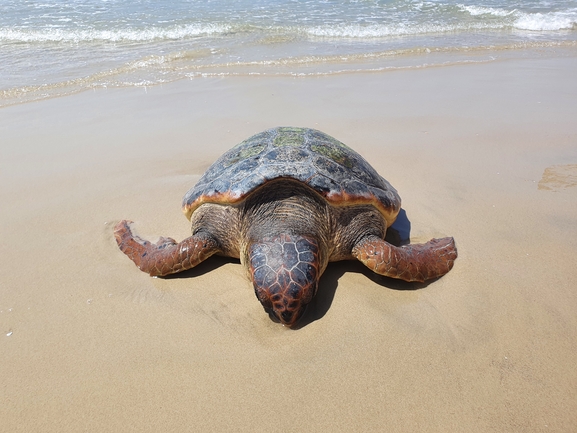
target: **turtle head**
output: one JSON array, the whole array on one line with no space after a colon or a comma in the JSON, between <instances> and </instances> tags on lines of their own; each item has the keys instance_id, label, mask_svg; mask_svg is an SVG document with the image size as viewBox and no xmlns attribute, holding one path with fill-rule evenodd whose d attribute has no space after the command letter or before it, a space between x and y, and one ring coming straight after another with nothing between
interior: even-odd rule
<instances>
[{"instance_id":1,"label":"turtle head","mask_svg":"<svg viewBox=\"0 0 577 433\"><path fill-rule=\"evenodd\" d=\"M283 324L290 327L296 323L316 293L320 275L319 268L319 252L318 243L309 237L294 235L281 234L273 237L269 237L248 245L248 264L256 295L267 312Z\"/></svg>"}]
</instances>

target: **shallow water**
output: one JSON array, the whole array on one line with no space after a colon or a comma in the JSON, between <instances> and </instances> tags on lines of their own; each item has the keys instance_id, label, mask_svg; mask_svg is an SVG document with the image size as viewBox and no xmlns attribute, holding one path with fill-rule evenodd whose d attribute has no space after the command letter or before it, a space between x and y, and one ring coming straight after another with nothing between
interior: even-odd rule
<instances>
[{"instance_id":1,"label":"shallow water","mask_svg":"<svg viewBox=\"0 0 577 433\"><path fill-rule=\"evenodd\" d=\"M529 2L507 1L318 0L304 1L291 0L215 1L173 0L161 2L146 0L126 2L120 0L30 1L7 0L0 4L0 106L68 94L87 89L103 87L149 86L185 78L209 76L277 74L303 76L372 69L399 68L468 61L486 61L507 53L535 47L577 47L577 0L563 1L534 0Z\"/></svg>"}]
</instances>

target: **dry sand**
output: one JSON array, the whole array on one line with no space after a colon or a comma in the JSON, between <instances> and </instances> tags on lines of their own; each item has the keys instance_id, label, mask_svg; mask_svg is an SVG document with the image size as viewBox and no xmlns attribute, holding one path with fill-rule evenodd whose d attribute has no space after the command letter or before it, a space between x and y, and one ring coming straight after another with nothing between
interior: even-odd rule
<instances>
[{"instance_id":1,"label":"dry sand","mask_svg":"<svg viewBox=\"0 0 577 433\"><path fill-rule=\"evenodd\" d=\"M577 125L577 52L565 52L556 57L529 55L520 59L479 64L313 78L249 77L198 79L147 89L104 90L0 109L0 264L0 432L211 431L568 432L577 430ZM213 258L181 278L153 279L142 273L116 248L111 229L120 218L134 219L136 232L147 237L162 235L183 239L190 233L179 208L182 195L223 151L255 132L277 125L309 126L323 130L356 149L399 190L411 225L413 243L448 234L456 239L460 255L452 272L429 285L404 285L372 275L357 263L333 263L323 278L318 297L301 330L289 330L269 321L236 260Z\"/></svg>"}]
</instances>

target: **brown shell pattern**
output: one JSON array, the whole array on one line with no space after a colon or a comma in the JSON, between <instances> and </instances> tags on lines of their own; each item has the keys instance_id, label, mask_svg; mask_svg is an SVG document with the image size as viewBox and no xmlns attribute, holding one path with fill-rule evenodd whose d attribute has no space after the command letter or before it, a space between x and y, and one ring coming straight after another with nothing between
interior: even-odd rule
<instances>
[{"instance_id":1,"label":"brown shell pattern","mask_svg":"<svg viewBox=\"0 0 577 433\"><path fill-rule=\"evenodd\" d=\"M204 203L236 204L244 200L252 191L270 181L281 178L288 178L303 182L324 197L331 205L340 206L367 204L376 206L390 224L394 221L400 208L401 202L398 193L386 180L381 177L367 161L352 149L330 136L320 131L308 128L278 127L258 133L229 150L210 166L195 186L186 193L183 199L183 211L189 219L194 210Z\"/></svg>"}]
</instances>

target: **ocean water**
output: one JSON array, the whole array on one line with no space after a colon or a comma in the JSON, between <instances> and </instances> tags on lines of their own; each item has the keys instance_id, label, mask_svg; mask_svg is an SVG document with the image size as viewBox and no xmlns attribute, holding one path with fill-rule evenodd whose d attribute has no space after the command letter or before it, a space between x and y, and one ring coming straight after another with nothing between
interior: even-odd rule
<instances>
[{"instance_id":1,"label":"ocean water","mask_svg":"<svg viewBox=\"0 0 577 433\"><path fill-rule=\"evenodd\" d=\"M562 47L577 49L577 0L453 0L431 1L409 0L50 0L0 0L0 106L65 95L93 88L135 86L150 86L182 79L232 75L289 75L301 77L362 71L421 67L462 62L486 61L532 48L551 49Z\"/></svg>"}]
</instances>

